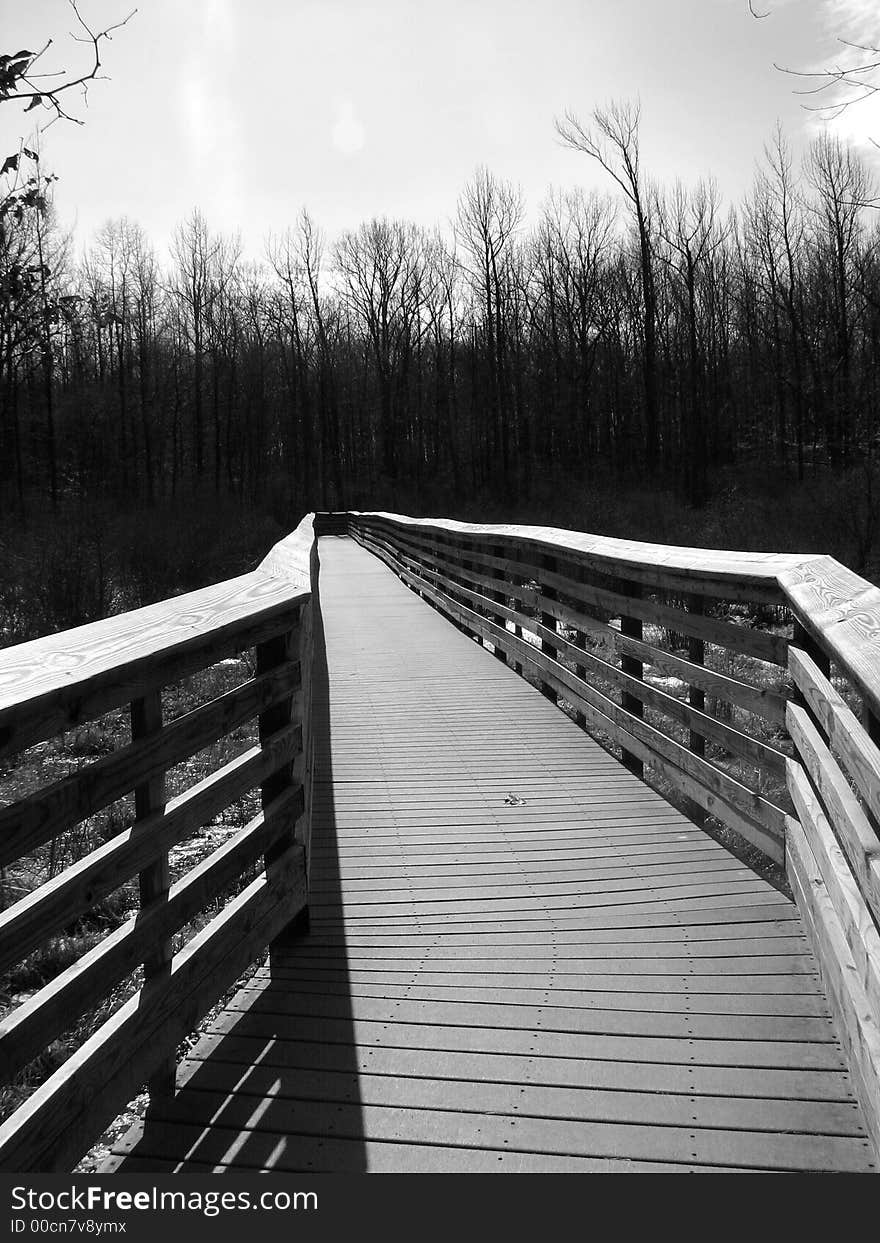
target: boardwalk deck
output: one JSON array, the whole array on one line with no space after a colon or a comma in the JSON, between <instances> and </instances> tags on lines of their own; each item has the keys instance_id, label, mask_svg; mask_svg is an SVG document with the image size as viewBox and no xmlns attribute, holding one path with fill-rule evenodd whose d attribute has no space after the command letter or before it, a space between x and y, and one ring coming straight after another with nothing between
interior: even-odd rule
<instances>
[{"instance_id":1,"label":"boardwalk deck","mask_svg":"<svg viewBox=\"0 0 880 1243\"><path fill-rule=\"evenodd\" d=\"M795 907L619 764L544 698L407 590L384 565L347 539L324 538L319 548L328 673L314 687L316 744L310 932L256 973L213 1021L180 1070L178 1095L120 1141L107 1168L127 1172L250 1169L327 1171L870 1170L873 1159L816 967Z\"/></svg>"}]
</instances>

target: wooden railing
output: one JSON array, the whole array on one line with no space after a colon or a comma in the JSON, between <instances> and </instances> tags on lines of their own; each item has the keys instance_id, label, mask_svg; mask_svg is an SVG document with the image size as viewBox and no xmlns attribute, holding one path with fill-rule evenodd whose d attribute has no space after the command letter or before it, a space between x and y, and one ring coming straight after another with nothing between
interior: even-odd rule
<instances>
[{"instance_id":1,"label":"wooden railing","mask_svg":"<svg viewBox=\"0 0 880 1243\"><path fill-rule=\"evenodd\" d=\"M127 614L0 652L0 760L126 706L130 717L130 742L0 809L0 868L35 855L126 794L134 794L134 820L0 913L0 971L9 970L137 876L141 908L0 1022L0 1081L7 1082L83 1015L105 1004L116 984L141 972L136 989L0 1127L0 1170L68 1167L145 1082L155 1098L173 1091L175 1047L250 964L289 929L307 902L312 621L317 583L316 525L310 516L249 575ZM544 528L471 525L374 513L322 515L319 531L348 533L387 563L414 591L531 681L622 759L701 819L711 816L784 867L815 947L874 1143L880 1150L880 751L880 591L829 558L668 548ZM255 672L246 683L171 720L163 719L162 688L252 648ZM169 884L169 851L243 794L259 788L262 810L190 871ZM248 720L260 731L254 745L171 799L163 775ZM176 953L173 938L200 918L208 920Z\"/></svg>"},{"instance_id":2,"label":"wooden railing","mask_svg":"<svg viewBox=\"0 0 880 1243\"><path fill-rule=\"evenodd\" d=\"M697 821L709 815L782 865L811 935L875 1146L880 1150L880 749L880 590L827 556L727 552L652 545L545 528L477 525L376 513L337 515L352 536L386 562L413 590L526 677L607 745L617 748L625 765L680 799Z\"/></svg>"},{"instance_id":3,"label":"wooden railing","mask_svg":"<svg viewBox=\"0 0 880 1243\"><path fill-rule=\"evenodd\" d=\"M317 548L311 514L252 573L170 600L0 652L0 758L11 756L127 705L131 740L84 767L0 808L0 868L37 855L74 827L133 792L134 821L0 912L0 973L4 973L97 909L119 888L137 877L140 909L6 1016L0 1024L0 1083L7 1084L83 1015L101 1009L121 982L134 978L135 990L0 1127L0 1170L68 1169L145 1083L153 1099L173 1091L176 1047L243 972L293 925L306 906L310 779L310 677L313 657L312 602L317 580ZM254 674L244 683L170 721L163 720L163 688L249 650ZM259 790L261 810L202 861L170 883L169 852L245 794ZM248 748L171 799L166 796L165 773L249 721L257 721L258 738ZM176 952L173 938L187 928L191 938Z\"/></svg>"}]
</instances>

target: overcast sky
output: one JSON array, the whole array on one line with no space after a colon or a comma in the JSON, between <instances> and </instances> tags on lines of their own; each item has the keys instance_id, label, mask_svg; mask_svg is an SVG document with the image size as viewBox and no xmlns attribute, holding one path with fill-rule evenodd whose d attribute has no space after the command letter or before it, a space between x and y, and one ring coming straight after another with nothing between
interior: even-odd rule
<instances>
[{"instance_id":1,"label":"overcast sky","mask_svg":"<svg viewBox=\"0 0 880 1243\"><path fill-rule=\"evenodd\" d=\"M247 0L140 0L138 12L103 50L108 80L91 85L87 106L68 96L84 127L57 122L41 138L45 164L59 175L55 204L81 245L107 218L126 215L139 221L162 252L178 222L199 205L213 228L241 232L247 254L260 258L265 235L292 223L303 204L330 237L374 215L409 218L425 224L448 221L465 182L479 163L520 185L532 214L551 186L608 184L587 158L562 148L554 135L553 118L569 108L583 117L612 98L641 98L643 164L659 180L692 182L711 172L728 200L742 196L778 117L796 146L818 125L793 92L799 83L774 69L773 61L805 70L840 58L836 36L879 41L878 0L753 0L764 20L751 18L747 0ZM65 0L0 0L3 51L34 49L51 36L56 41L45 66L74 69L86 56L68 34L76 22ZM857 141L880 135L879 97L845 114L838 126ZM134 0L80 0L80 11L95 29L125 17ZM36 114L5 103L0 118L2 153L12 150Z\"/></svg>"}]
</instances>

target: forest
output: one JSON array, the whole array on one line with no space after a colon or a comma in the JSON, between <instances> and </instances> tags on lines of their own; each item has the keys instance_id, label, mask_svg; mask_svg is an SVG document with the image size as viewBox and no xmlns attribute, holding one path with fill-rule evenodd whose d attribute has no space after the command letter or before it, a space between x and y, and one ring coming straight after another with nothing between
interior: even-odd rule
<instances>
[{"instance_id":1,"label":"forest","mask_svg":"<svg viewBox=\"0 0 880 1243\"><path fill-rule=\"evenodd\" d=\"M246 569L308 509L361 508L543 522L663 541L734 547L831 551L864 574L877 569L876 411L880 373L880 226L871 174L856 152L825 131L797 163L780 127L771 135L744 201L726 206L711 178L693 187L659 182L641 159L638 105L620 101L582 121L571 114L557 124L557 138L603 168L608 192L552 192L530 217L518 188L480 167L462 189L450 220L431 228L380 217L329 240L304 209L284 232L267 239L261 262L245 260L239 239L213 231L208 214L196 209L178 226L168 255L160 255L134 219L110 219L78 256L50 207L18 199L0 222L0 495L4 517L0 549L0 638L7 643L80 622Z\"/></svg>"}]
</instances>

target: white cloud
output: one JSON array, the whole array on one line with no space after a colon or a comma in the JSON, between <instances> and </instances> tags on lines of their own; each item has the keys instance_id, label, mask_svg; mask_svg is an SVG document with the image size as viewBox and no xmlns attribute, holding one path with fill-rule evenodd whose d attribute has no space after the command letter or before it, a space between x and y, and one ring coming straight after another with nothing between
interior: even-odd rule
<instances>
[{"instance_id":1,"label":"white cloud","mask_svg":"<svg viewBox=\"0 0 880 1243\"><path fill-rule=\"evenodd\" d=\"M861 80L880 88L880 70L867 75L854 74L851 83L832 84L804 101L818 111L810 111L807 130L816 133L826 128L871 155L876 154L875 142L880 141L880 94L867 94L858 84ZM827 33L828 41L823 53L808 69L818 75L830 70L847 70L880 59L880 54L860 49L880 48L880 10L876 0L823 0L821 12L822 25ZM817 76L814 81L817 87L822 84L823 79Z\"/></svg>"},{"instance_id":2,"label":"white cloud","mask_svg":"<svg viewBox=\"0 0 880 1243\"><path fill-rule=\"evenodd\" d=\"M823 0L823 21L833 33L840 33L840 27L846 27L849 33L842 36L860 38L865 35L872 35L876 37L880 33L876 0Z\"/></svg>"},{"instance_id":3,"label":"white cloud","mask_svg":"<svg viewBox=\"0 0 880 1243\"><path fill-rule=\"evenodd\" d=\"M351 99L347 97L340 97L335 102L335 120L331 132L331 136L334 147L341 153L346 156L355 154L365 146L365 129L357 116Z\"/></svg>"}]
</instances>

